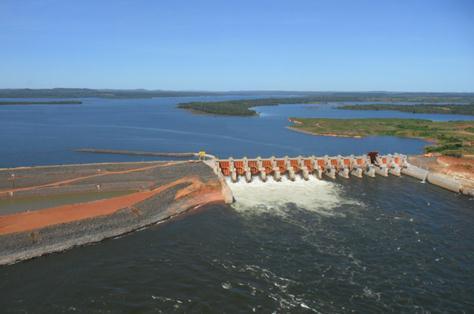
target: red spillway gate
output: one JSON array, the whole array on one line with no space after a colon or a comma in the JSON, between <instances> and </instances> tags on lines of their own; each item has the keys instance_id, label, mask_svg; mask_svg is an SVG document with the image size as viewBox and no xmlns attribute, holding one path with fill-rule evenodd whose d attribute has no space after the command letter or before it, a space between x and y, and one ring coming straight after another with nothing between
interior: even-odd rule
<instances>
[{"instance_id":1,"label":"red spillway gate","mask_svg":"<svg viewBox=\"0 0 474 314\"><path fill-rule=\"evenodd\" d=\"M353 175L360 178L364 174L372 176L373 168L385 167L393 174L399 173L400 168L405 166L407 162L406 156L401 154L379 156L377 152L372 152L368 155L356 156L315 157L281 158L266 158L249 159L245 158L241 159L236 159L218 160L216 164L223 176L228 177L232 177L232 180L237 180L241 176L246 176L248 183L253 176L260 176L263 181L267 175L272 175L276 178L280 175L286 175L293 176L297 174L307 179L309 174L315 174L320 178L322 174L331 177L333 180L337 174L345 178L349 178L349 171Z\"/></svg>"}]
</instances>

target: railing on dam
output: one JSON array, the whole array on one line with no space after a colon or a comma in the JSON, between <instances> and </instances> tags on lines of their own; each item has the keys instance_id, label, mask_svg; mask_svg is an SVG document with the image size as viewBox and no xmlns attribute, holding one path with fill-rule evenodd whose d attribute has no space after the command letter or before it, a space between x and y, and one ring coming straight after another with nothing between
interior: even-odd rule
<instances>
[{"instance_id":1,"label":"railing on dam","mask_svg":"<svg viewBox=\"0 0 474 314\"><path fill-rule=\"evenodd\" d=\"M233 182L239 181L239 177L243 177L247 182L251 182L254 177L258 177L265 182L270 175L276 181L280 181L283 176L287 176L289 180L295 180L297 175L308 181L310 174L321 179L324 176L334 179L338 176L345 178L352 176L360 178L364 175L371 177L376 175L386 176L390 175L400 176L402 169L408 168L407 156L400 154L381 155L370 153L368 155L354 156L333 156L315 157L317 156L305 157L301 156L294 158L287 157L279 158L274 157L268 158L264 158L258 157L254 159L250 159L245 157L241 159L219 159L215 160L215 166L216 170L226 177L230 177Z\"/></svg>"}]
</instances>

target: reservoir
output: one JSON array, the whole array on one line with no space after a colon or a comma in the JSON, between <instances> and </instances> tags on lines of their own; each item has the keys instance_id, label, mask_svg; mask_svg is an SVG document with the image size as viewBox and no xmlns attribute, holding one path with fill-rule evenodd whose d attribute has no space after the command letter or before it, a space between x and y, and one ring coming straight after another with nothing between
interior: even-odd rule
<instances>
[{"instance_id":1,"label":"reservoir","mask_svg":"<svg viewBox=\"0 0 474 314\"><path fill-rule=\"evenodd\" d=\"M359 180L321 181L317 180L273 183L229 183L237 201L232 205L213 205L170 221L122 237L0 268L0 306L7 312L50 312L54 311L107 312L125 311L148 312L309 312L337 313L356 312L474 312L474 232L472 226L474 215L473 200L406 177L370 178ZM467 116L439 115L423 115L384 111L371 112L336 110L334 104L258 107L259 117L220 117L194 114L174 108L178 102L231 99L237 96L141 99L82 99L82 105L1 106L0 114L0 167L93 162L150 160L146 157L76 153L74 149L89 147L107 149L183 152L205 150L220 157L360 154L372 150L410 154L421 153L426 143L420 140L388 137L372 137L361 139L319 137L293 132L285 128L289 117L394 117L445 120L473 119ZM11 204L1 203L0 210L11 211Z\"/></svg>"}]
</instances>

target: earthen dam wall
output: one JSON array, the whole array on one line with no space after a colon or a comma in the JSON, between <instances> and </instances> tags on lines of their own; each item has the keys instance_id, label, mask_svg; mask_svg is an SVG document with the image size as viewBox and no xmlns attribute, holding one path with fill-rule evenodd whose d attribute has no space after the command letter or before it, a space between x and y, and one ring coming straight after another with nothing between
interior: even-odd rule
<instances>
[{"instance_id":1,"label":"earthen dam wall","mask_svg":"<svg viewBox=\"0 0 474 314\"><path fill-rule=\"evenodd\" d=\"M108 164L98 164L0 169L0 201L13 202L39 196L47 198L78 193L96 193L97 200L72 204L68 203L46 208L32 208L28 210L23 209L5 214L0 213L0 265L8 264L54 252L62 251L75 246L96 242L121 235L168 219L198 207L211 203L225 203L222 186L218 176L205 163L197 161L186 161L182 162L156 162ZM105 191L125 191L121 195L104 198L99 197Z\"/></svg>"}]
</instances>

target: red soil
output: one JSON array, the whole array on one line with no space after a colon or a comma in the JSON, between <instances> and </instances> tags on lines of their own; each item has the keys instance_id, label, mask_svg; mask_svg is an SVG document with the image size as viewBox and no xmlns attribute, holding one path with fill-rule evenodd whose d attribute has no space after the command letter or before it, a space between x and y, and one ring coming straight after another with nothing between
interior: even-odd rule
<instances>
[{"instance_id":1,"label":"red soil","mask_svg":"<svg viewBox=\"0 0 474 314\"><path fill-rule=\"evenodd\" d=\"M131 208L136 204L177 185L184 183L191 183L191 185L181 190L176 193L175 199L190 196L185 202L185 206L191 207L209 203L224 201L219 185L212 184L206 185L196 177L185 177L149 191L142 191L123 196L114 197L109 199L95 201L91 202L66 205L29 212L0 216L0 235L19 232L29 231L53 225L65 223L112 214L120 209ZM137 168L130 171L139 171ZM143 167L139 170L146 170Z\"/></svg>"},{"instance_id":2,"label":"red soil","mask_svg":"<svg viewBox=\"0 0 474 314\"><path fill-rule=\"evenodd\" d=\"M470 158L461 158L445 156L434 156L430 157L424 156L413 156L408 159L416 165L431 171L451 176L461 181L464 187L470 188L474 188L474 159Z\"/></svg>"}]
</instances>

